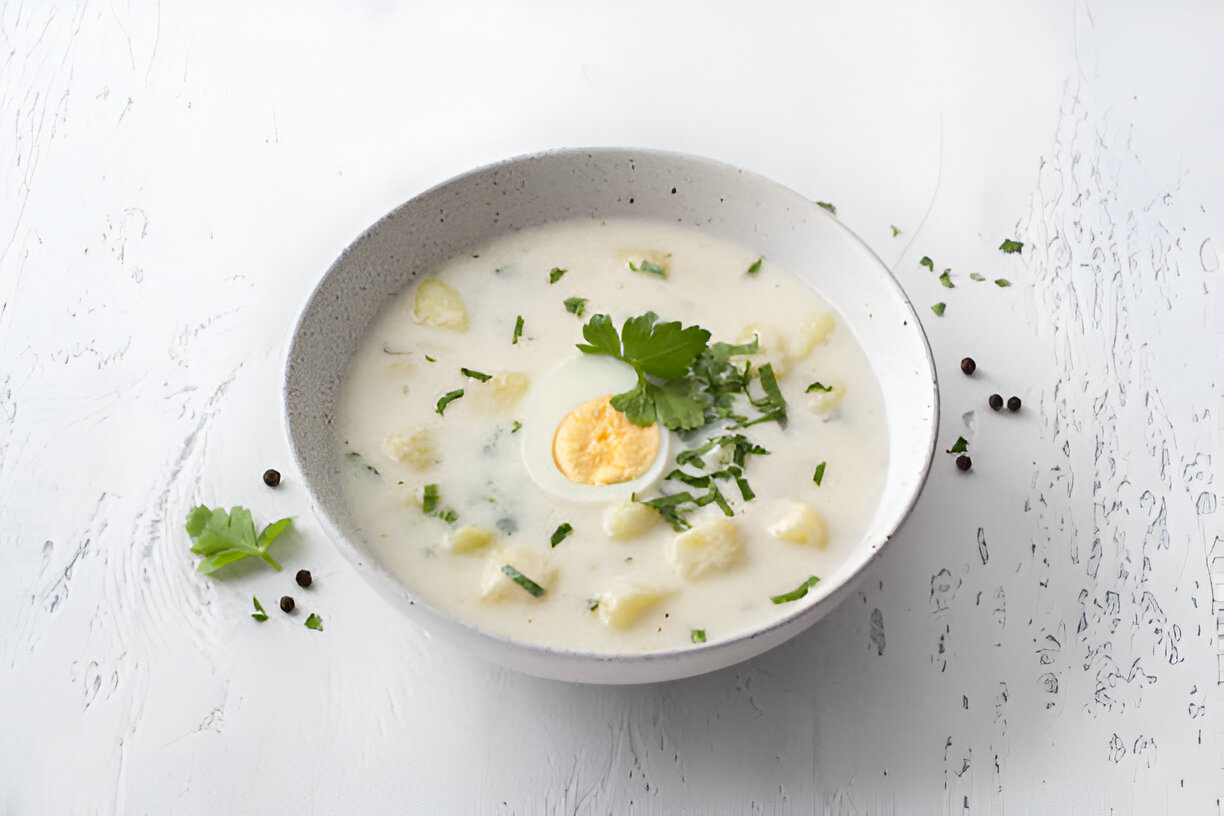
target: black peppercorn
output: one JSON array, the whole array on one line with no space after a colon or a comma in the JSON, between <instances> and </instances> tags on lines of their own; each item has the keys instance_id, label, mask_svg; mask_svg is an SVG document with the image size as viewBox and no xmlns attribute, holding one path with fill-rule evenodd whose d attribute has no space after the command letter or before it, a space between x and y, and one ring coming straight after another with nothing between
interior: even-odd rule
<instances>
[{"instance_id":1,"label":"black peppercorn","mask_svg":"<svg viewBox=\"0 0 1224 816\"><path fill-rule=\"evenodd\" d=\"M964 357L960 364L962 370L965 375L973 375L976 369L976 362L970 357Z\"/></svg>"},{"instance_id":2,"label":"black peppercorn","mask_svg":"<svg viewBox=\"0 0 1224 816\"><path fill-rule=\"evenodd\" d=\"M1007 407L1010 412L1018 412L1020 409L1022 404L1020 398L1016 396L1012 396L1007 401Z\"/></svg>"},{"instance_id":3,"label":"black peppercorn","mask_svg":"<svg viewBox=\"0 0 1224 816\"><path fill-rule=\"evenodd\" d=\"M293 612L295 605L294 599L290 596L283 596L280 600L280 607L284 613L289 613Z\"/></svg>"},{"instance_id":4,"label":"black peppercorn","mask_svg":"<svg viewBox=\"0 0 1224 816\"><path fill-rule=\"evenodd\" d=\"M267 469L263 475L263 480L266 485L270 487L274 487L278 486L281 480L281 474L276 469Z\"/></svg>"},{"instance_id":5,"label":"black peppercorn","mask_svg":"<svg viewBox=\"0 0 1224 816\"><path fill-rule=\"evenodd\" d=\"M996 393L991 395L988 399L988 403L991 408L996 411L1000 410L1003 406L1004 402L1002 396Z\"/></svg>"},{"instance_id":6,"label":"black peppercorn","mask_svg":"<svg viewBox=\"0 0 1224 816\"><path fill-rule=\"evenodd\" d=\"M312 576L309 570L302 569L297 572L295 578L298 585L304 588L309 587L312 583Z\"/></svg>"},{"instance_id":7,"label":"black peppercorn","mask_svg":"<svg viewBox=\"0 0 1224 816\"><path fill-rule=\"evenodd\" d=\"M955 461L957 468L961 471L967 471L971 468L972 464L970 457L967 455L961 454Z\"/></svg>"}]
</instances>

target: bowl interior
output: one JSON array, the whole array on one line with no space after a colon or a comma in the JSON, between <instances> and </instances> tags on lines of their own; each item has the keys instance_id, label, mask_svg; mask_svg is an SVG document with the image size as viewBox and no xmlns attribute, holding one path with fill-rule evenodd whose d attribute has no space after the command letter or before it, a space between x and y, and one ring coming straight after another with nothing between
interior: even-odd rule
<instances>
[{"instance_id":1,"label":"bowl interior","mask_svg":"<svg viewBox=\"0 0 1224 816\"><path fill-rule=\"evenodd\" d=\"M826 211L791 190L760 176L704 159L650 151L595 149L555 151L511 160L471 172L425 192L388 214L348 247L314 290L296 328L288 357L285 388L286 414L291 445L322 521L360 571L395 604L432 613L432 621L498 662L527 672L561 679L598 682L647 682L701 673L751 657L789 638L822 616L844 595L912 509L933 456L939 404L933 362L916 315L896 281L873 253ZM361 536L343 497L333 424L340 385L350 357L381 308L414 280L460 252L503 234L561 220L602 217L648 218L696 226L717 237L754 247L813 286L839 313L864 350L882 387L889 438L889 468L875 514L864 538L837 570L821 579L814 602L769 628L699 649L636 655L601 655L553 650L490 636L429 609L384 570Z\"/></svg>"}]
</instances>

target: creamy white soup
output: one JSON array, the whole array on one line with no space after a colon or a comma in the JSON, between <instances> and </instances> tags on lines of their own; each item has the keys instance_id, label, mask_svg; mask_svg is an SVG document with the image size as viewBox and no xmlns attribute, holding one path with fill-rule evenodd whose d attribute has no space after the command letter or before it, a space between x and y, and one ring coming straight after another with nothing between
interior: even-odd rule
<instances>
[{"instance_id":1,"label":"creamy white soup","mask_svg":"<svg viewBox=\"0 0 1224 816\"><path fill-rule=\"evenodd\" d=\"M887 463L887 434L879 385L852 334L814 290L758 253L681 226L634 220L563 222L509 235L457 257L416 281L383 309L345 374L336 425L345 494L365 535L389 570L422 601L490 633L564 649L616 653L696 648L767 624L811 601L805 590L837 567L860 539L875 510Z\"/></svg>"}]
</instances>

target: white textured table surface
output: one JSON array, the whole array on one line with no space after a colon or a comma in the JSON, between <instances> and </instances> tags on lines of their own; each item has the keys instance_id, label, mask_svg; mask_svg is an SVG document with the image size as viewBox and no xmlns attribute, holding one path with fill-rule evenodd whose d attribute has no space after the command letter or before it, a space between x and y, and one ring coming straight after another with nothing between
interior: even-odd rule
<instances>
[{"instance_id":1,"label":"white textured table surface","mask_svg":"<svg viewBox=\"0 0 1224 816\"><path fill-rule=\"evenodd\" d=\"M272 3L46 3L0 2L0 813L1221 813L1224 780L1224 508L1219 507L1224 407L1224 234L1224 65L1217 48L1224 7L1200 2L1157 13L1122 4L1042 2L995 12L977 4L904 4L859 11L856 4L516 4ZM921 313L941 370L943 447L965 435L976 466L963 476L941 452L916 512L854 597L805 634L753 662L688 681L625 688L570 686L507 673L438 640L373 597L313 521L283 435L279 390L287 333L309 290L345 244L389 208L462 170L527 151L574 145L638 145L701 154L752 169L826 202L891 265ZM261 626L248 617L250 596L279 597L288 575L239 567L224 581L198 577L181 522L194 502L251 505L262 520L296 514L300 533L280 551L290 568L311 567L317 586L298 600L326 620L321 634L277 613ZM984 400L992 390L1024 398L1020 415L993 414ZM924 255L953 273L951 291L918 263ZM286 473L276 492L258 478L271 465ZM956 368L967 353L981 366L972 380ZM1023 255L1000 254L1002 238L1024 241Z\"/></svg>"}]
</instances>

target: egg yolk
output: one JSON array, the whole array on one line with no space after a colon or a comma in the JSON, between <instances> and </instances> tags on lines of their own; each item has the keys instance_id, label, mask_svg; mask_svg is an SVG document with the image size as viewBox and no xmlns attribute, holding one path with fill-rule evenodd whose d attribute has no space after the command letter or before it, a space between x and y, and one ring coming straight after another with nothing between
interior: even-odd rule
<instances>
[{"instance_id":1,"label":"egg yolk","mask_svg":"<svg viewBox=\"0 0 1224 816\"><path fill-rule=\"evenodd\" d=\"M611 395L605 395L577 406L558 425L553 441L553 458L559 470L572 482L590 485L618 484L638 478L648 470L657 457L660 446L660 432L656 423L643 427L634 424L609 404Z\"/></svg>"}]
</instances>

